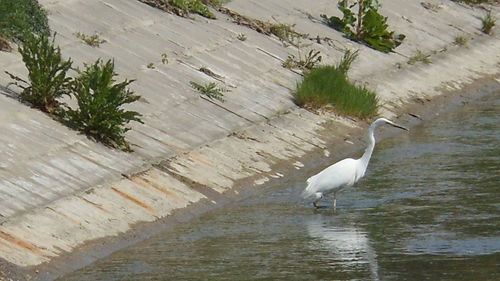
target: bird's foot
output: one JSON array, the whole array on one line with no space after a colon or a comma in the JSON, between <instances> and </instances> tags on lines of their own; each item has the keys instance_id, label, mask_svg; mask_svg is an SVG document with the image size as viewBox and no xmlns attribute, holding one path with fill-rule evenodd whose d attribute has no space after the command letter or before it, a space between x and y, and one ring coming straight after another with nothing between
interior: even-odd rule
<instances>
[{"instance_id":1,"label":"bird's foot","mask_svg":"<svg viewBox=\"0 0 500 281\"><path fill-rule=\"evenodd\" d=\"M322 209L327 208L327 206L323 206L319 205L315 202L313 202L313 206L317 209Z\"/></svg>"}]
</instances>

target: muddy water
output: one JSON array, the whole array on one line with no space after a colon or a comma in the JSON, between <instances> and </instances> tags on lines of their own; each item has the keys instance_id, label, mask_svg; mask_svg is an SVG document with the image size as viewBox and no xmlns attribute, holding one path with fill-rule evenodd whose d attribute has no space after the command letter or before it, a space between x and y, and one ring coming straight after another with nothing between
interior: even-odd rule
<instances>
[{"instance_id":1,"label":"muddy water","mask_svg":"<svg viewBox=\"0 0 500 281\"><path fill-rule=\"evenodd\" d=\"M500 93L485 98L415 127L408 133L380 142L377 146L366 177L354 187L339 195L337 212L326 210L316 211L298 197L304 186L304 179L292 179L282 186L273 187L263 193L209 213L95 263L60 280L500 280Z\"/></svg>"}]
</instances>

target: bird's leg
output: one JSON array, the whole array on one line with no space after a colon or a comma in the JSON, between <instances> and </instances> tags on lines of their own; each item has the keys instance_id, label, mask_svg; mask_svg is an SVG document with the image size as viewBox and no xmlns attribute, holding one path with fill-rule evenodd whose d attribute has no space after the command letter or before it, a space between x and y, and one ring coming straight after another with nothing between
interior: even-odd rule
<instances>
[{"instance_id":1,"label":"bird's leg","mask_svg":"<svg viewBox=\"0 0 500 281\"><path fill-rule=\"evenodd\" d=\"M333 209L336 210L336 194L334 191L333 196Z\"/></svg>"}]
</instances>

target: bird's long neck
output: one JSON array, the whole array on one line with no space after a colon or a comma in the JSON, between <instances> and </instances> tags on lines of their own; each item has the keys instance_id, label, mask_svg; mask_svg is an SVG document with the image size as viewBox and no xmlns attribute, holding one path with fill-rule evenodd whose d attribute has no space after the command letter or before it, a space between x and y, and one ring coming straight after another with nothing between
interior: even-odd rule
<instances>
[{"instance_id":1,"label":"bird's long neck","mask_svg":"<svg viewBox=\"0 0 500 281\"><path fill-rule=\"evenodd\" d=\"M368 141L368 145L364 153L360 159L363 164L365 169L367 167L374 149L375 145L375 140L374 136L375 126L370 126L368 130L368 136L367 134Z\"/></svg>"}]
</instances>

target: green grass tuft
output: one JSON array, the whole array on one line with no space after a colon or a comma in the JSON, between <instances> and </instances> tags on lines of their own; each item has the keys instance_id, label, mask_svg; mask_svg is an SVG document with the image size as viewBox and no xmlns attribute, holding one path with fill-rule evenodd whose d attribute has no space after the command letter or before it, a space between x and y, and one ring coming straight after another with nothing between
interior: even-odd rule
<instances>
[{"instance_id":1,"label":"green grass tuft","mask_svg":"<svg viewBox=\"0 0 500 281\"><path fill-rule=\"evenodd\" d=\"M492 30L493 28L496 24L496 19L492 16L491 11L488 11L485 17L482 18L482 29L481 29L483 33L490 35L492 34Z\"/></svg>"},{"instance_id":2,"label":"green grass tuft","mask_svg":"<svg viewBox=\"0 0 500 281\"><path fill-rule=\"evenodd\" d=\"M417 62L421 62L425 64L430 64L431 62L430 57L431 55L425 53L420 50L416 50L416 53L408 59L408 64L413 65L417 63Z\"/></svg>"},{"instance_id":3,"label":"green grass tuft","mask_svg":"<svg viewBox=\"0 0 500 281\"><path fill-rule=\"evenodd\" d=\"M24 39L25 34L34 33L38 35L42 35L49 36L50 32L46 11L41 7L37 0L0 0L0 36L18 43Z\"/></svg>"},{"instance_id":4,"label":"green grass tuft","mask_svg":"<svg viewBox=\"0 0 500 281\"><path fill-rule=\"evenodd\" d=\"M297 85L297 91L295 96L297 105L304 107L315 108L327 105L331 105L339 113L364 119L376 115L378 106L378 100L375 93L363 87L356 86L349 82L345 73L334 66L320 66L305 75L303 81Z\"/></svg>"},{"instance_id":5,"label":"green grass tuft","mask_svg":"<svg viewBox=\"0 0 500 281\"><path fill-rule=\"evenodd\" d=\"M464 35L457 35L454 40L454 44L460 46L467 46L469 39Z\"/></svg>"}]
</instances>

